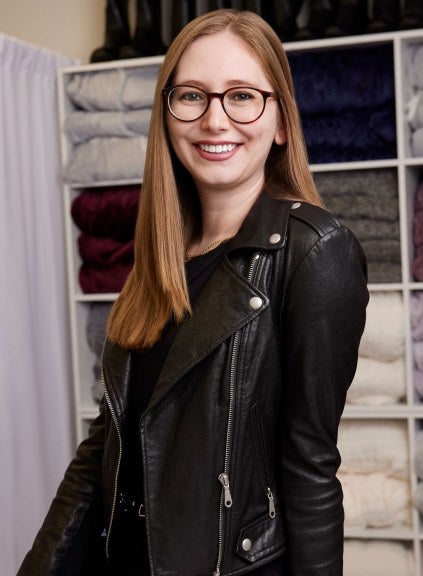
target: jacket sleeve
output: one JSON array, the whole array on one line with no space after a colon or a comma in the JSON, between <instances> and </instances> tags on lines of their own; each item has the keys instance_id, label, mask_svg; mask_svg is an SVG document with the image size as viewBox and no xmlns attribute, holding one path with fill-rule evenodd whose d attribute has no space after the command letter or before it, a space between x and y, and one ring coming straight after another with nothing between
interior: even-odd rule
<instances>
[{"instance_id":1,"label":"jacket sleeve","mask_svg":"<svg viewBox=\"0 0 423 576\"><path fill-rule=\"evenodd\" d=\"M80 444L74 458L67 469L41 528L36 536L32 547L25 557L16 576L76 576L83 573L90 573L87 566L94 561L93 552L99 550L104 521L101 509L100 486L100 479L104 440L104 402L102 402L99 415L91 425L89 437Z\"/></svg>"},{"instance_id":2,"label":"jacket sleeve","mask_svg":"<svg viewBox=\"0 0 423 576\"><path fill-rule=\"evenodd\" d=\"M320 237L308 251L296 268L287 287L282 316L284 373L281 457L282 473L282 494L286 525L288 558L291 576L342 576L343 538L343 521L342 488L336 476L340 463L340 456L336 446L338 428L348 389L355 374L360 339L365 325L365 311L368 300L365 257L359 243L348 229L340 227Z\"/></svg>"}]
</instances>

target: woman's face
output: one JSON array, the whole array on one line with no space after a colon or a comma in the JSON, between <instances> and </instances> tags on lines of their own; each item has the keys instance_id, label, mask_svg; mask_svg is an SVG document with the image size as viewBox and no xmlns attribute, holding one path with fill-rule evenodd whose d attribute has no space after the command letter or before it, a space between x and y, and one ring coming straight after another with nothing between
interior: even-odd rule
<instances>
[{"instance_id":1,"label":"woman's face","mask_svg":"<svg viewBox=\"0 0 423 576\"><path fill-rule=\"evenodd\" d=\"M241 124L232 120L226 115L218 98L212 98L208 111L200 118L191 122L182 122L167 112L167 122L171 143L176 154L183 165L190 172L199 191L242 191L246 190L260 192L263 186L265 163L272 144L284 144L286 138L277 101L275 97L269 97L263 115L253 123ZM222 92L234 86L258 88L265 91L273 91L274 87L269 82L258 60L243 40L229 31L225 31L199 38L190 45L181 58L174 80L173 85L185 84L194 86L209 92Z\"/></svg>"}]
</instances>

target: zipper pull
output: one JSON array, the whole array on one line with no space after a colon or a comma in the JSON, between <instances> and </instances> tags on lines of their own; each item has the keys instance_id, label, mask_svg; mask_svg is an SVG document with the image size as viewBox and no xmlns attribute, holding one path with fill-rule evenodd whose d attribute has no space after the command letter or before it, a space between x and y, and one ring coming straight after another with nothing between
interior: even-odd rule
<instances>
[{"instance_id":1,"label":"zipper pull","mask_svg":"<svg viewBox=\"0 0 423 576\"><path fill-rule=\"evenodd\" d=\"M267 491L267 495L269 502L269 514L270 518L274 518L276 513L275 510L274 500L273 495L270 488L268 486Z\"/></svg>"},{"instance_id":2,"label":"zipper pull","mask_svg":"<svg viewBox=\"0 0 423 576\"><path fill-rule=\"evenodd\" d=\"M229 481L229 476L225 473L221 473L218 478L219 482L222 484L224 492L224 501L225 507L230 508L232 505L232 498L230 490Z\"/></svg>"}]
</instances>

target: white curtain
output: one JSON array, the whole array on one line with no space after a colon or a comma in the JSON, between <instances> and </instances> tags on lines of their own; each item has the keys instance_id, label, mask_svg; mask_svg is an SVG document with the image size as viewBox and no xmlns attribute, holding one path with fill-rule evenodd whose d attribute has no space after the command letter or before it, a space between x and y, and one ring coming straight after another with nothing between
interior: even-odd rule
<instances>
[{"instance_id":1,"label":"white curtain","mask_svg":"<svg viewBox=\"0 0 423 576\"><path fill-rule=\"evenodd\" d=\"M54 54L0 34L0 520L0 573L5 576L14 576L41 523L71 455L73 447L69 333L67 316L66 275L62 199L60 186L59 147L56 88L57 68L75 63L71 58Z\"/></svg>"}]
</instances>

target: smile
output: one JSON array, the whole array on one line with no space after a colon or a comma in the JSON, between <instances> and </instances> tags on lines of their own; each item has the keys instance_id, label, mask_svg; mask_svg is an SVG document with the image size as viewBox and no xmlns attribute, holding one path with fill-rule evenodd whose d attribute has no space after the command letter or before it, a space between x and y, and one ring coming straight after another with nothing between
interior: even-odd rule
<instances>
[{"instance_id":1,"label":"smile","mask_svg":"<svg viewBox=\"0 0 423 576\"><path fill-rule=\"evenodd\" d=\"M219 154L222 153L229 152L235 149L238 146L235 144L224 144L220 145L204 144L199 144L200 149L206 152L211 153Z\"/></svg>"}]
</instances>

